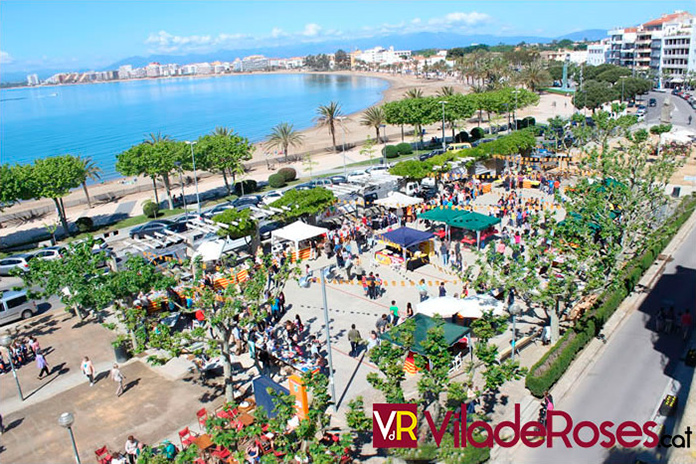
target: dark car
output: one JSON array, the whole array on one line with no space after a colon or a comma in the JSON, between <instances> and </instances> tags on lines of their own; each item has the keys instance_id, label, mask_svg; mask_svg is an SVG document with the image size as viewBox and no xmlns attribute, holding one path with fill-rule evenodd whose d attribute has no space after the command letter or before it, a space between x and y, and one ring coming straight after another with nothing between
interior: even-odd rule
<instances>
[{"instance_id":1,"label":"dark car","mask_svg":"<svg viewBox=\"0 0 696 464\"><path fill-rule=\"evenodd\" d=\"M169 220L154 220L142 225L134 227L130 232L130 238L142 238L148 236L154 236L156 232L161 234L164 229L174 225L175 223ZM185 223L181 225L185 227Z\"/></svg>"},{"instance_id":2,"label":"dark car","mask_svg":"<svg viewBox=\"0 0 696 464\"><path fill-rule=\"evenodd\" d=\"M419 161L424 161L434 156L431 151L428 153L424 153L418 156Z\"/></svg>"},{"instance_id":3,"label":"dark car","mask_svg":"<svg viewBox=\"0 0 696 464\"><path fill-rule=\"evenodd\" d=\"M282 221L273 221L269 222L261 223L259 227L259 233L261 240L266 240L271 238L271 232L278 229L282 228L284 224Z\"/></svg>"},{"instance_id":4,"label":"dark car","mask_svg":"<svg viewBox=\"0 0 696 464\"><path fill-rule=\"evenodd\" d=\"M655 98L650 98L649 101L649 106L652 107L656 107L657 102Z\"/></svg>"},{"instance_id":5,"label":"dark car","mask_svg":"<svg viewBox=\"0 0 696 464\"><path fill-rule=\"evenodd\" d=\"M336 175L329 177L329 179L333 184L339 184L346 183L348 182L346 177L342 175Z\"/></svg>"},{"instance_id":6,"label":"dark car","mask_svg":"<svg viewBox=\"0 0 696 464\"><path fill-rule=\"evenodd\" d=\"M294 187L294 189L300 191L305 190L309 190L315 187L314 186L312 183L311 183L310 182L306 183L300 184Z\"/></svg>"},{"instance_id":7,"label":"dark car","mask_svg":"<svg viewBox=\"0 0 696 464\"><path fill-rule=\"evenodd\" d=\"M262 197L259 195L247 195L236 199L232 202L232 206L236 208L246 205L257 206L262 201Z\"/></svg>"},{"instance_id":8,"label":"dark car","mask_svg":"<svg viewBox=\"0 0 696 464\"><path fill-rule=\"evenodd\" d=\"M636 107L634 106L636 105L635 101L629 101L627 105L628 108Z\"/></svg>"},{"instance_id":9,"label":"dark car","mask_svg":"<svg viewBox=\"0 0 696 464\"><path fill-rule=\"evenodd\" d=\"M234 209L234 207L231 202L226 202L221 204L220 204L209 210L202 213L202 216L206 218L211 218L216 215L221 213L228 209Z\"/></svg>"}]
</instances>

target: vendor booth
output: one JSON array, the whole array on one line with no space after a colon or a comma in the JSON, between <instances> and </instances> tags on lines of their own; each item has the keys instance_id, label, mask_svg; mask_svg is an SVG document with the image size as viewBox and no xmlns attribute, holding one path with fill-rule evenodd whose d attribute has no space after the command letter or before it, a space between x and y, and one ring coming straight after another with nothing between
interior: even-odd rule
<instances>
[{"instance_id":1,"label":"vendor booth","mask_svg":"<svg viewBox=\"0 0 696 464\"><path fill-rule=\"evenodd\" d=\"M298 220L291 224L280 229L275 230L271 232L272 242L274 244L279 241L284 240L292 242L294 246L292 256L293 260L308 259L310 249L308 240L325 235L329 229L310 225Z\"/></svg>"},{"instance_id":2,"label":"vendor booth","mask_svg":"<svg viewBox=\"0 0 696 464\"><path fill-rule=\"evenodd\" d=\"M376 238L386 245L385 249L376 252L374 256L376 263L391 266L401 266L405 264L406 270L413 270L429 262L429 255L434 252L434 245L432 241L434 235L429 232L420 231L406 227L401 228L379 235Z\"/></svg>"},{"instance_id":3,"label":"vendor booth","mask_svg":"<svg viewBox=\"0 0 696 464\"><path fill-rule=\"evenodd\" d=\"M387 197L375 200L374 204L390 209L397 209L399 218L403 217L407 218L415 216L413 208L415 205L423 203L422 198L412 197L399 192L390 192Z\"/></svg>"},{"instance_id":4,"label":"vendor booth","mask_svg":"<svg viewBox=\"0 0 696 464\"><path fill-rule=\"evenodd\" d=\"M497 233L493 226L502 222L500 218L489 216L474 212L462 212L464 213L451 220L449 226L459 228L472 233L471 235L466 236L462 239L462 244L475 245L478 250L482 241L484 241Z\"/></svg>"},{"instance_id":5,"label":"vendor booth","mask_svg":"<svg viewBox=\"0 0 696 464\"><path fill-rule=\"evenodd\" d=\"M468 326L471 320L481 318L484 312L491 311L494 315L499 316L504 314L504 307L503 303L489 295L475 295L461 299L447 296L443 297L426 299L416 305L416 313L431 316L439 315L446 319L451 319L452 323Z\"/></svg>"},{"instance_id":6,"label":"vendor booth","mask_svg":"<svg viewBox=\"0 0 696 464\"><path fill-rule=\"evenodd\" d=\"M409 373L416 373L417 370L414 359L415 354L419 354L425 356L425 350L421 344L427 339L428 330L436 326L438 322L433 318L423 314L416 314L412 317L415 324L415 330L413 334L413 343L407 355L406 361L404 365L404 370ZM442 326L444 331L444 338L448 348L455 350L467 347L468 341L467 337L470 332L469 328L458 325L445 321ZM401 346L399 338L395 336L394 331L398 330L398 326L379 336L382 339Z\"/></svg>"}]
</instances>

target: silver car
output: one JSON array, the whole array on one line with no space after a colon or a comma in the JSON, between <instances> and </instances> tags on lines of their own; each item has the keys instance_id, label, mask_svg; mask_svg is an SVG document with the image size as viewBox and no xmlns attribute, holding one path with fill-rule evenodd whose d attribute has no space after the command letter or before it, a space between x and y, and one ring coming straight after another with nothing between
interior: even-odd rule
<instances>
[{"instance_id":1,"label":"silver car","mask_svg":"<svg viewBox=\"0 0 696 464\"><path fill-rule=\"evenodd\" d=\"M20 319L26 319L36 314L37 310L36 304L33 301L29 300L26 291L6 291L0 293L0 324L8 323Z\"/></svg>"},{"instance_id":2,"label":"silver car","mask_svg":"<svg viewBox=\"0 0 696 464\"><path fill-rule=\"evenodd\" d=\"M29 261L35 256L32 254L17 254L4 258L0 260L0 275L8 276L13 274L12 270L17 269L23 272L27 272L29 269Z\"/></svg>"},{"instance_id":3,"label":"silver car","mask_svg":"<svg viewBox=\"0 0 696 464\"><path fill-rule=\"evenodd\" d=\"M46 247L41 249L33 254L34 257L44 260L54 260L61 259L65 252L65 248L61 246L52 246L50 247Z\"/></svg>"}]
</instances>

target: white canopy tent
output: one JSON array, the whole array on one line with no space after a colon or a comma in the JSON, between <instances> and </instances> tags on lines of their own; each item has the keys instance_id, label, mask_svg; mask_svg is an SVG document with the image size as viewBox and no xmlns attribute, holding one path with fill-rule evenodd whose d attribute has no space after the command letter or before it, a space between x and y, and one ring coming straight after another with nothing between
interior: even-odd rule
<instances>
[{"instance_id":1,"label":"white canopy tent","mask_svg":"<svg viewBox=\"0 0 696 464\"><path fill-rule=\"evenodd\" d=\"M491 296L485 295L475 295L462 299L458 299L450 296L435 298L430 298L416 305L416 312L426 315L431 316L438 314L443 317L451 317L456 314L464 318L479 318L483 316L484 311L492 311L494 315L503 315L504 311L504 307L502 303Z\"/></svg>"},{"instance_id":2,"label":"white canopy tent","mask_svg":"<svg viewBox=\"0 0 696 464\"><path fill-rule=\"evenodd\" d=\"M224 240L211 240L202 243L195 252L193 256L194 260L197 256L201 256L203 262L215 261L221 258L223 250L224 244Z\"/></svg>"},{"instance_id":3,"label":"white canopy tent","mask_svg":"<svg viewBox=\"0 0 696 464\"><path fill-rule=\"evenodd\" d=\"M421 198L413 197L404 194L400 192L390 192L388 196L384 198L375 200L374 203L382 206L388 208L399 208L411 206L422 203L424 202Z\"/></svg>"},{"instance_id":4,"label":"white canopy tent","mask_svg":"<svg viewBox=\"0 0 696 464\"><path fill-rule=\"evenodd\" d=\"M275 230L271 232L272 244L279 240L287 240L293 242L295 246L294 251L295 253L299 253L299 243L301 242L327 233L329 229L310 225L298 220L291 224L280 229Z\"/></svg>"}]
</instances>

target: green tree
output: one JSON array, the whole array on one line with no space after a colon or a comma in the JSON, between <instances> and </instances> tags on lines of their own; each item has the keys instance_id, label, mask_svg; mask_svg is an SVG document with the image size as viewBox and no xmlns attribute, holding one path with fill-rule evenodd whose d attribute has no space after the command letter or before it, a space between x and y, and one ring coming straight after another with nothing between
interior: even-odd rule
<instances>
[{"instance_id":1,"label":"green tree","mask_svg":"<svg viewBox=\"0 0 696 464\"><path fill-rule=\"evenodd\" d=\"M361 125L374 128L376 132L376 142L379 143L380 141L380 127L386 123L386 118L384 110L382 107L375 106L369 108L364 112L360 122Z\"/></svg>"},{"instance_id":2,"label":"green tree","mask_svg":"<svg viewBox=\"0 0 696 464\"><path fill-rule=\"evenodd\" d=\"M421 344L426 356L417 355L416 364L422 371L418 383L418 391L420 395L423 412L432 407L434 420L439 421L441 413L440 395L448 389L450 383L449 372L452 365L453 356L449 350L444 333L444 320L439 316L434 317L435 325L428 330L426 338Z\"/></svg>"},{"instance_id":3,"label":"green tree","mask_svg":"<svg viewBox=\"0 0 696 464\"><path fill-rule=\"evenodd\" d=\"M123 152L117 154L115 167L117 171L125 176L137 176L142 175L151 179L155 196L155 203L159 204L158 190L156 181L157 175L150 167L149 148L144 144L140 144L130 148Z\"/></svg>"},{"instance_id":4,"label":"green tree","mask_svg":"<svg viewBox=\"0 0 696 464\"><path fill-rule=\"evenodd\" d=\"M422 98L424 97L423 90L419 88L413 88L408 90L404 93L404 97L407 99L411 99Z\"/></svg>"},{"instance_id":5,"label":"green tree","mask_svg":"<svg viewBox=\"0 0 696 464\"><path fill-rule=\"evenodd\" d=\"M541 61L534 61L524 66L520 76L520 81L529 89L534 92L538 91L541 88L550 85L552 81L552 78L550 74L545 68Z\"/></svg>"},{"instance_id":6,"label":"green tree","mask_svg":"<svg viewBox=\"0 0 696 464\"><path fill-rule=\"evenodd\" d=\"M85 177L82 182L82 186L88 203L88 207L92 208L91 202L86 183L88 179L95 181L100 180L102 171L90 157L80 158L81 162L82 160Z\"/></svg>"},{"instance_id":7,"label":"green tree","mask_svg":"<svg viewBox=\"0 0 696 464\"><path fill-rule=\"evenodd\" d=\"M0 211L15 204L19 200L32 198L31 192L28 189L28 183L31 176L32 165L16 165L2 164L0 167Z\"/></svg>"},{"instance_id":8,"label":"green tree","mask_svg":"<svg viewBox=\"0 0 696 464\"><path fill-rule=\"evenodd\" d=\"M326 105L320 105L317 109L317 113L318 115L316 119L320 126L326 126L332 138L332 148L335 153L337 150L336 139L335 135L336 129L336 124L342 115L341 107L339 103L333 101Z\"/></svg>"},{"instance_id":9,"label":"green tree","mask_svg":"<svg viewBox=\"0 0 696 464\"><path fill-rule=\"evenodd\" d=\"M350 58L344 50L340 49L335 52L334 56L335 68L339 70L345 70L350 69L351 63Z\"/></svg>"},{"instance_id":10,"label":"green tree","mask_svg":"<svg viewBox=\"0 0 696 464\"><path fill-rule=\"evenodd\" d=\"M416 326L412 318L392 329L391 330L392 339L398 342L399 345L385 342L378 345L369 352L371 361L376 364L382 375L373 372L367 374L367 380L371 386L383 393L387 403L405 403L402 383L405 379L404 364L406 351L413 345L413 334Z\"/></svg>"},{"instance_id":11,"label":"green tree","mask_svg":"<svg viewBox=\"0 0 696 464\"><path fill-rule=\"evenodd\" d=\"M56 207L65 234L70 234L62 198L69 193L71 189L79 187L85 177L84 165L80 159L71 155L62 155L35 160L31 170L23 171L31 175L25 179L26 184L24 188L30 198L37 199L48 198L52 199Z\"/></svg>"},{"instance_id":12,"label":"green tree","mask_svg":"<svg viewBox=\"0 0 696 464\"><path fill-rule=\"evenodd\" d=\"M442 97L450 97L458 94L455 92L454 87L450 86L443 86L436 92L437 96Z\"/></svg>"},{"instance_id":13,"label":"green tree","mask_svg":"<svg viewBox=\"0 0 696 464\"><path fill-rule=\"evenodd\" d=\"M289 147L298 147L302 145L305 137L299 132L295 130L293 125L288 123L283 122L276 125L267 137L266 147L270 149L279 148L282 150L286 162L288 162L288 151Z\"/></svg>"},{"instance_id":14,"label":"green tree","mask_svg":"<svg viewBox=\"0 0 696 464\"><path fill-rule=\"evenodd\" d=\"M620 91L607 82L593 80L589 80L584 82L573 97L573 104L577 109L588 108L594 112L604 104L616 100L620 98Z\"/></svg>"},{"instance_id":15,"label":"green tree","mask_svg":"<svg viewBox=\"0 0 696 464\"><path fill-rule=\"evenodd\" d=\"M243 162L251 160L254 147L248 139L237 134L231 129L223 127L217 127L213 133L199 138L195 148L198 153L201 160L201 166L205 169L211 171L220 171L223 175L225 184L228 194L232 193L228 180L227 175L231 175L234 184L237 176L244 173L244 167Z\"/></svg>"},{"instance_id":16,"label":"green tree","mask_svg":"<svg viewBox=\"0 0 696 464\"><path fill-rule=\"evenodd\" d=\"M286 210L281 214L287 219L295 219L300 217L313 215L322 212L335 203L335 197L332 191L322 187L318 187L310 190L300 191L293 189L285 191L282 197L272 203L271 206L277 208L290 208Z\"/></svg>"},{"instance_id":17,"label":"green tree","mask_svg":"<svg viewBox=\"0 0 696 464\"><path fill-rule=\"evenodd\" d=\"M257 221L252 217L250 208L239 211L235 209L228 209L223 212L212 217L212 221L226 225L217 231L218 235L222 237L228 237L232 239L253 235L257 228Z\"/></svg>"}]
</instances>

